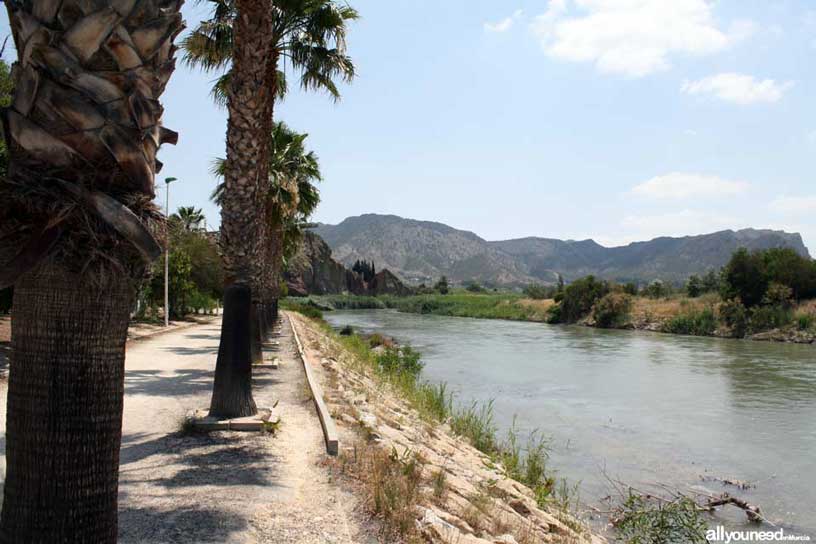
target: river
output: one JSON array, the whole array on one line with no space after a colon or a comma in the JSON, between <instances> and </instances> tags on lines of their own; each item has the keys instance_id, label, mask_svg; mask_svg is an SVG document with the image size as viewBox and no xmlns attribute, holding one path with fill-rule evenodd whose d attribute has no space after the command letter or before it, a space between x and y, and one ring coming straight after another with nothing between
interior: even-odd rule
<instances>
[{"instance_id":1,"label":"river","mask_svg":"<svg viewBox=\"0 0 816 544\"><path fill-rule=\"evenodd\" d=\"M523 434L538 429L551 438L551 465L571 482L578 482L583 503L594 504L611 491L604 473L633 485L658 482L681 488L706 489L713 493L729 492L761 506L765 517L781 526L816 538L816 347L594 329L583 327L407 314L389 310L326 312L325 317L334 328L349 325L366 332L381 332L422 351L425 379L449 383L460 403L495 401L495 420L503 436L516 417L516 425ZM744 490L724 486L710 477L755 482L755 488ZM744 514L725 510L723 519L731 526L743 523Z\"/></svg>"}]
</instances>

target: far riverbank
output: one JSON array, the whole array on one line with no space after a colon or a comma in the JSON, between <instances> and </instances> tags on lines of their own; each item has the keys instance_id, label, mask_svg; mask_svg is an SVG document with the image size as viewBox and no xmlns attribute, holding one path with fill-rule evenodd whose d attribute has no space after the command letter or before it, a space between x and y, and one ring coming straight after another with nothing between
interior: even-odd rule
<instances>
[{"instance_id":1,"label":"far riverbank","mask_svg":"<svg viewBox=\"0 0 816 544\"><path fill-rule=\"evenodd\" d=\"M806 301L789 310L788 316L769 315L765 322L744 326L744 330L737 330L726 323L722 300L716 295L711 294L696 298L677 296L656 299L640 296L632 296L627 310L602 326L591 312L575 324L591 327L626 330L637 330L673 334L722 338L743 338L752 340L809 344L816 344L816 300ZM402 297L341 295L314 296L304 299L290 299L288 303L311 305L322 311L366 309L392 309L407 313L473 318L548 323L550 310L556 303L553 299L536 300L514 293L475 293L457 292L445 295L431 294Z\"/></svg>"}]
</instances>

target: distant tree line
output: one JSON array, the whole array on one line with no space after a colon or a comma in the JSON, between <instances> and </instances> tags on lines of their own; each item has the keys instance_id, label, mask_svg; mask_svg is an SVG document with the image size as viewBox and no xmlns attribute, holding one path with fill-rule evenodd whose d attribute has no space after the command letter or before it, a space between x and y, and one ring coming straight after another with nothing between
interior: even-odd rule
<instances>
[{"instance_id":1,"label":"distant tree line","mask_svg":"<svg viewBox=\"0 0 816 544\"><path fill-rule=\"evenodd\" d=\"M708 335L713 334L718 325L726 325L737 336L783 327L795 321L801 330L813 326L814 316L802 314L795 315L793 311L795 303L816 297L816 262L788 248L773 248L750 252L745 249L737 250L722 269L708 271L705 275L691 275L681 291L657 279L640 289L635 283L620 284L603 280L591 275L574 281L566 286L528 286L524 293L531 298L554 298L555 304L549 310L548 321L552 323L573 323L590 316L602 327L619 326L626 318L632 307L632 297L638 295L654 299L666 298L682 293L693 299L711 293L717 295L718 307L712 301L708 308L693 315L677 316L666 325L667 332Z\"/></svg>"}]
</instances>

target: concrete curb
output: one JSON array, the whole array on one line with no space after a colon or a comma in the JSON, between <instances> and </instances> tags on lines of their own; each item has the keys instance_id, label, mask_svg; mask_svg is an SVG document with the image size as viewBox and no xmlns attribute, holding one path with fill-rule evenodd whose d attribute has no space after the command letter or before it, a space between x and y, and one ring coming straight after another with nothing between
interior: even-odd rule
<instances>
[{"instance_id":1,"label":"concrete curb","mask_svg":"<svg viewBox=\"0 0 816 544\"><path fill-rule=\"evenodd\" d=\"M318 383L312 372L303 347L296 330L295 324L290 315L287 315L296 343L298 352L302 362L309 386L311 390L315 405L321 424L326 444L327 451L329 455L336 456L339 450L339 438L336 427L324 402L322 389Z\"/></svg>"}]
</instances>

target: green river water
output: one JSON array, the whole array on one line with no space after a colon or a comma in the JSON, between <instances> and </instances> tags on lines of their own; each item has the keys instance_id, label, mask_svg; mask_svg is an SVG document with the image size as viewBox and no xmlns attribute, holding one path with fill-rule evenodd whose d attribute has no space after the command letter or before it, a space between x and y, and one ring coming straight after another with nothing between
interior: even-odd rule
<instances>
[{"instance_id":1,"label":"green river water","mask_svg":"<svg viewBox=\"0 0 816 544\"><path fill-rule=\"evenodd\" d=\"M816 347L691 337L514 322L406 314L388 310L328 312L325 317L335 327L350 325L365 331L378 331L422 351L426 380L447 382L462 403L494 400L497 426L503 436L515 417L522 434L538 428L552 439L551 465L571 482L579 482L582 501L591 505L610 492L604 473L633 485L661 482L678 488L728 492L761 506L766 517L780 526L816 538ZM710 477L756 482L756 488L741 490L722 486ZM730 526L745 522L741 511L721 513Z\"/></svg>"}]
</instances>

